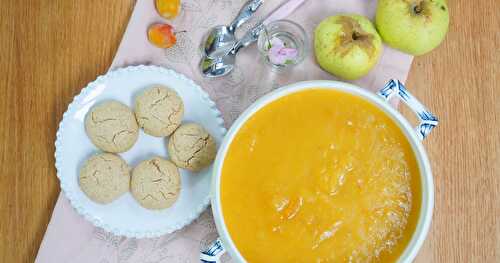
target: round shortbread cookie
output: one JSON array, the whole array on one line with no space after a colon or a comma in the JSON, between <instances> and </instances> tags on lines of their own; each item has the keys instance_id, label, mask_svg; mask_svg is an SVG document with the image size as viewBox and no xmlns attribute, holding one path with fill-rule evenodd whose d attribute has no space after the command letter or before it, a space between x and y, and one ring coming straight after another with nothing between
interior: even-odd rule
<instances>
[{"instance_id":1,"label":"round shortbread cookie","mask_svg":"<svg viewBox=\"0 0 500 263\"><path fill-rule=\"evenodd\" d=\"M130 180L130 171L128 165L122 158L117 155L109 153L100 153L92 156L84 163L80 170L79 181L80 188L91 200L103 204L109 203L116 199L129 190Z\"/></svg>"},{"instance_id":2,"label":"round shortbread cookie","mask_svg":"<svg viewBox=\"0 0 500 263\"><path fill-rule=\"evenodd\" d=\"M135 113L139 126L143 128L145 133L157 137L163 137L168 136L180 125L184 112L184 106L182 100L174 90L166 87L157 85L147 89L137 96L135 102Z\"/></svg>"},{"instance_id":3,"label":"round shortbread cookie","mask_svg":"<svg viewBox=\"0 0 500 263\"><path fill-rule=\"evenodd\" d=\"M94 145L100 149L106 152L118 153L127 151L134 145L137 140L139 132L137 123L133 112L124 104L117 101L110 100L99 104L93 107L87 114L85 121L85 128L88 136Z\"/></svg>"},{"instance_id":4,"label":"round shortbread cookie","mask_svg":"<svg viewBox=\"0 0 500 263\"><path fill-rule=\"evenodd\" d=\"M180 126L170 138L167 146L170 158L179 167L194 171L199 171L211 164L215 158L216 154L216 144L214 138L201 126L195 123L188 123Z\"/></svg>"},{"instance_id":5,"label":"round shortbread cookie","mask_svg":"<svg viewBox=\"0 0 500 263\"><path fill-rule=\"evenodd\" d=\"M153 159L143 161L133 169L131 183L131 192L134 197L140 204L142 206L148 209L162 209L167 208L173 205L179 196L181 183L178 168L170 161L157 157L151 158Z\"/></svg>"}]
</instances>

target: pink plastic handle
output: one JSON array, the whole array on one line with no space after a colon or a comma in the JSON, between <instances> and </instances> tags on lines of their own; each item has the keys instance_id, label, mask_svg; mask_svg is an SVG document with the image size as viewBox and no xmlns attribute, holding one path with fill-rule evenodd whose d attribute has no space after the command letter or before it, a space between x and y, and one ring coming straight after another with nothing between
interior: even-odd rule
<instances>
[{"instance_id":1,"label":"pink plastic handle","mask_svg":"<svg viewBox=\"0 0 500 263\"><path fill-rule=\"evenodd\" d=\"M283 19L291 14L301 5L306 1L304 0L288 0L270 14L263 22L264 25L266 25L277 20Z\"/></svg>"}]
</instances>

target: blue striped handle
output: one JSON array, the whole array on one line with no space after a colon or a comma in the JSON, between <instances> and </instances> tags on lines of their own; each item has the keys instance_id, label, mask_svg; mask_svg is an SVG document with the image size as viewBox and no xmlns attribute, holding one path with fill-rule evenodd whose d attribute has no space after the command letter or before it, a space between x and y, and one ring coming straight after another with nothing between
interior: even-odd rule
<instances>
[{"instance_id":1,"label":"blue striped handle","mask_svg":"<svg viewBox=\"0 0 500 263\"><path fill-rule=\"evenodd\" d=\"M200 255L200 261L204 263L219 263L219 260L222 255L226 252L224 248L220 239L218 238L211 244L209 246L206 250L202 251Z\"/></svg>"},{"instance_id":2,"label":"blue striped handle","mask_svg":"<svg viewBox=\"0 0 500 263\"><path fill-rule=\"evenodd\" d=\"M419 118L420 124L416 128L417 136L422 140L429 135L432 129L438 125L438 119L422 104L411 94L399 80L391 79L378 93L381 97L388 101L394 96L398 96L417 116Z\"/></svg>"}]
</instances>

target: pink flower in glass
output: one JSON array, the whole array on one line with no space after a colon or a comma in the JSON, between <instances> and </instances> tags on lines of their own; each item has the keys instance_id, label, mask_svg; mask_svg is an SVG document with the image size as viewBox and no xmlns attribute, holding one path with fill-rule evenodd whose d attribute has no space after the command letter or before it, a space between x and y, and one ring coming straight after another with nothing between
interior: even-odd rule
<instances>
[{"instance_id":1,"label":"pink flower in glass","mask_svg":"<svg viewBox=\"0 0 500 263\"><path fill-rule=\"evenodd\" d=\"M271 47L268 52L268 55L270 62L276 65L283 65L289 60L291 60L295 59L298 53L297 49L293 48L286 48L284 45L283 41L280 39L275 37L271 39L270 44Z\"/></svg>"}]
</instances>

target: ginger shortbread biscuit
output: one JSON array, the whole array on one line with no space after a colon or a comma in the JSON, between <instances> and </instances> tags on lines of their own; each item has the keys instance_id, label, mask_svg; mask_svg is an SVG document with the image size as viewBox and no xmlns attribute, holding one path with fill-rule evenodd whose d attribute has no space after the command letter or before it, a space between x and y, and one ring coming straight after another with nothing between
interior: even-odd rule
<instances>
[{"instance_id":1,"label":"ginger shortbread biscuit","mask_svg":"<svg viewBox=\"0 0 500 263\"><path fill-rule=\"evenodd\" d=\"M85 121L85 128L88 136L94 145L105 152L119 153L127 151L134 145L137 140L139 132L137 123L133 112L124 104L117 101L110 100L99 104L93 107L87 114Z\"/></svg>"},{"instance_id":2,"label":"ginger shortbread biscuit","mask_svg":"<svg viewBox=\"0 0 500 263\"><path fill-rule=\"evenodd\" d=\"M157 85L147 89L137 96L135 103L135 113L139 126L143 128L145 133L157 137L163 137L168 136L180 125L184 112L184 106L182 101L178 94L172 89L162 86Z\"/></svg>"},{"instance_id":3,"label":"ginger shortbread biscuit","mask_svg":"<svg viewBox=\"0 0 500 263\"><path fill-rule=\"evenodd\" d=\"M102 204L106 204L113 201L129 190L130 178L130 171L128 165L122 158L117 155L109 153L100 153L92 156L86 161L80 170L79 181L80 189L92 200Z\"/></svg>"},{"instance_id":4,"label":"ginger shortbread biscuit","mask_svg":"<svg viewBox=\"0 0 500 263\"><path fill-rule=\"evenodd\" d=\"M170 138L167 146L169 155L173 162L179 167L194 171L199 171L211 164L215 158L216 154L216 144L214 138L201 126L195 123L188 123L180 126Z\"/></svg>"},{"instance_id":5,"label":"ginger shortbread biscuit","mask_svg":"<svg viewBox=\"0 0 500 263\"><path fill-rule=\"evenodd\" d=\"M144 208L151 209L162 209L167 208L173 205L179 196L181 183L178 168L170 161L157 157L151 158L153 159L143 161L133 169L131 183L131 192L134 197Z\"/></svg>"}]
</instances>

